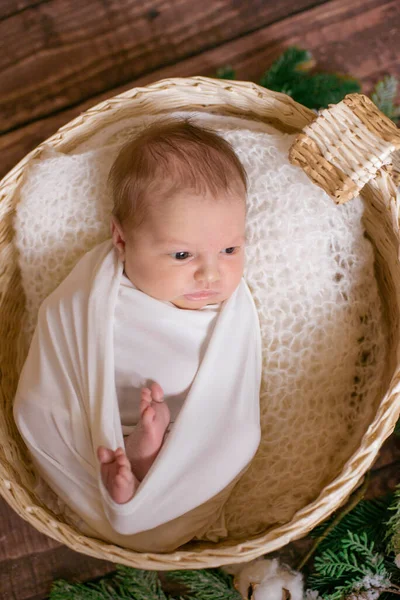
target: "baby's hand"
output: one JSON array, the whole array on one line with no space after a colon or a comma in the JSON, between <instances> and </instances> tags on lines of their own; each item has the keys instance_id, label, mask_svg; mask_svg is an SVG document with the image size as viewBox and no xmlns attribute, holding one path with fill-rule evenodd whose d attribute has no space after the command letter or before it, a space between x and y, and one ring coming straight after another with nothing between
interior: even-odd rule
<instances>
[{"instance_id":1,"label":"baby's hand","mask_svg":"<svg viewBox=\"0 0 400 600\"><path fill-rule=\"evenodd\" d=\"M118 448L114 451L103 446L100 446L97 451L97 454L101 467L102 482L110 494L111 498L117 503L122 504L131 500L140 482L133 475L130 462L122 448Z\"/></svg>"}]
</instances>

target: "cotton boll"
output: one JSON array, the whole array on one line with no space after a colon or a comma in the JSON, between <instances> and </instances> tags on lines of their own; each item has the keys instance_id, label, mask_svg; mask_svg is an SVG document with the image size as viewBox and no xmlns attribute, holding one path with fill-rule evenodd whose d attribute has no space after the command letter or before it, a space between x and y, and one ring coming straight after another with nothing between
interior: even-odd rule
<instances>
[{"instance_id":1,"label":"cotton boll","mask_svg":"<svg viewBox=\"0 0 400 600\"><path fill-rule=\"evenodd\" d=\"M291 575L281 573L279 576L268 578L264 580L259 586L256 586L251 600L302 600L303 596L303 582L301 574Z\"/></svg>"},{"instance_id":2,"label":"cotton boll","mask_svg":"<svg viewBox=\"0 0 400 600\"><path fill-rule=\"evenodd\" d=\"M284 599L293 600L302 600L303 596L303 579L301 574L293 571L285 565L280 565L277 559L270 560L266 559L259 559L250 563L243 568L235 578L235 586L238 590L244 599L248 598L249 590L252 594L250 599L255 600L280 600Z\"/></svg>"}]
</instances>

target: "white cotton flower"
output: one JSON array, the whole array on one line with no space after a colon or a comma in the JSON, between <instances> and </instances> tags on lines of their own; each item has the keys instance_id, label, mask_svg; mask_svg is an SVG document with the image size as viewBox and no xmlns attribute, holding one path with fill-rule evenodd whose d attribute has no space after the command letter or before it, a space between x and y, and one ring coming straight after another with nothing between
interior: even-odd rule
<instances>
[{"instance_id":1,"label":"white cotton flower","mask_svg":"<svg viewBox=\"0 0 400 600\"><path fill-rule=\"evenodd\" d=\"M400 552L395 558L395 563L398 568L400 568Z\"/></svg>"},{"instance_id":2,"label":"white cotton flower","mask_svg":"<svg viewBox=\"0 0 400 600\"><path fill-rule=\"evenodd\" d=\"M305 591L304 600L322 600L322 598L317 590L307 589Z\"/></svg>"},{"instance_id":3,"label":"white cotton flower","mask_svg":"<svg viewBox=\"0 0 400 600\"><path fill-rule=\"evenodd\" d=\"M251 600L282 600L285 590L291 600L303 600L303 579L302 574L293 571L285 565L281 565L277 559L270 560L266 559L257 559L242 567L235 577L235 586L241 594L244 599L247 599L249 590L252 592Z\"/></svg>"}]
</instances>

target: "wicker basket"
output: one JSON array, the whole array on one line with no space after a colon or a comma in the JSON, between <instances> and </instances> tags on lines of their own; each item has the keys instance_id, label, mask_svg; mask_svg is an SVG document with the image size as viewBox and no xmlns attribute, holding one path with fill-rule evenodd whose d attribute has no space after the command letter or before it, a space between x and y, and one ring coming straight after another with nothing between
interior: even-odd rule
<instances>
[{"instance_id":1,"label":"wicker basket","mask_svg":"<svg viewBox=\"0 0 400 600\"><path fill-rule=\"evenodd\" d=\"M292 540L302 537L343 503L358 484L375 459L380 447L393 429L400 411L399 325L400 307L400 284L398 210L396 190L390 171L391 154L400 146L400 137L395 126L376 109L373 104L362 96L350 96L344 102L318 116L283 94L271 92L251 83L220 81L199 77L188 79L170 79L142 88L136 88L100 104L89 110L62 128L45 143L68 153L103 127L118 119L167 113L173 110L194 110L217 114L242 116L271 124L278 130L291 133L301 132L292 148L291 161L302 166L312 179L340 203L361 191L367 201L365 227L375 246L377 263L377 278L385 303L390 326L390 355L378 409L358 449L348 461L340 474L323 489L317 499L297 512L289 523L275 527L249 540L227 540L222 543L192 543L170 554L142 554L86 537L41 505L32 491L32 469L24 446L13 422L12 405L19 374L16 369L21 319L24 312L24 297L13 239L12 218L19 196L19 188L26 166L31 159L39 157L44 147L43 143L22 160L0 183L0 342L1 378L0 397L2 408L0 416L0 493L15 511L37 529L77 551L99 558L147 569L205 568L249 560L278 549Z\"/></svg>"}]
</instances>

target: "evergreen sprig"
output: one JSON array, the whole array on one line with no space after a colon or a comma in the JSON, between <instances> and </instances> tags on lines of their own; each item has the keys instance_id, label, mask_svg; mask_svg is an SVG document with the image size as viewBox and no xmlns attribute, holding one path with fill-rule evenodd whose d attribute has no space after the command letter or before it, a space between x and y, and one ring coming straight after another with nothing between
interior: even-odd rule
<instances>
[{"instance_id":1,"label":"evergreen sprig","mask_svg":"<svg viewBox=\"0 0 400 600\"><path fill-rule=\"evenodd\" d=\"M276 60L260 79L259 84L271 90L285 93L298 102L312 109L326 108L329 104L341 101L347 94L361 91L360 82L352 77L333 73L315 73L311 72L316 63L309 51L293 46L291 46ZM217 72L217 77L225 79L235 79L235 73L231 66L221 68Z\"/></svg>"},{"instance_id":2,"label":"evergreen sprig","mask_svg":"<svg viewBox=\"0 0 400 600\"><path fill-rule=\"evenodd\" d=\"M171 597L166 595L162 589L160 581L156 572L130 568L122 565L116 565L116 572L96 582L83 583L76 583L72 584L63 580L59 580L53 583L50 595L50 600L173 600Z\"/></svg>"},{"instance_id":3,"label":"evergreen sprig","mask_svg":"<svg viewBox=\"0 0 400 600\"><path fill-rule=\"evenodd\" d=\"M397 96L398 82L396 78L392 76L386 76L376 84L372 93L371 98L378 108L387 116L394 121L397 122L400 116L400 106L394 104Z\"/></svg>"},{"instance_id":4,"label":"evergreen sprig","mask_svg":"<svg viewBox=\"0 0 400 600\"><path fill-rule=\"evenodd\" d=\"M165 580L176 584L183 589L179 597L173 596L163 590L161 582L157 572L136 569L116 564L116 572L103 578L96 582L83 583L72 583L62 580L55 581L50 592L50 600L201 600L241 600L241 595L233 588L233 578L222 570L216 569L185 571L172 571L163 575Z\"/></svg>"},{"instance_id":5,"label":"evergreen sprig","mask_svg":"<svg viewBox=\"0 0 400 600\"><path fill-rule=\"evenodd\" d=\"M398 485L394 493L394 498L389 510L394 513L388 520L386 524L386 532L385 539L388 540L387 551L396 554L400 554L400 485Z\"/></svg>"},{"instance_id":6,"label":"evergreen sprig","mask_svg":"<svg viewBox=\"0 0 400 600\"><path fill-rule=\"evenodd\" d=\"M330 549L326 550L316 557L314 564L315 573L309 577L307 582L310 587L319 591L325 600L339 600L355 590L361 591L373 588L380 590L387 589L390 584L390 574L386 568L384 556L376 552L374 541L370 540L365 532L359 534L348 531L346 536L342 540L342 549L336 552Z\"/></svg>"},{"instance_id":7,"label":"evergreen sprig","mask_svg":"<svg viewBox=\"0 0 400 600\"><path fill-rule=\"evenodd\" d=\"M369 539L374 540L375 546L379 552L384 552L386 548L386 527L383 525L390 519L392 507L395 501L394 494L389 494L380 498L369 500L361 500L352 511L345 515L338 523L324 538L318 546L318 551L322 552L327 549L337 552L342 547L342 539L346 536L348 531L362 531L366 533ZM337 515L335 514L312 531L311 536L315 538L323 536Z\"/></svg>"},{"instance_id":8,"label":"evergreen sprig","mask_svg":"<svg viewBox=\"0 0 400 600\"><path fill-rule=\"evenodd\" d=\"M234 589L232 577L220 569L205 569L194 571L173 571L166 574L167 579L183 585L187 590L183 596L186 600L241 600L241 596L238 591Z\"/></svg>"}]
</instances>

